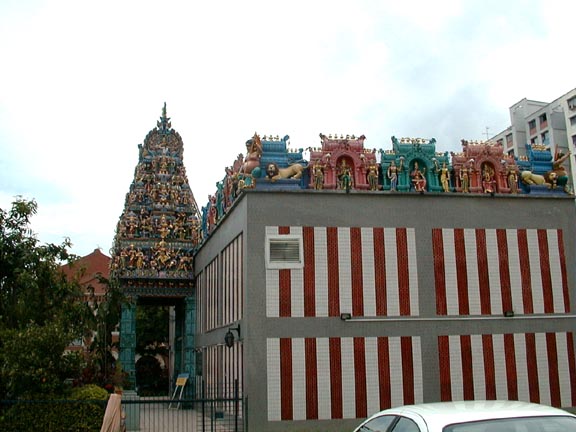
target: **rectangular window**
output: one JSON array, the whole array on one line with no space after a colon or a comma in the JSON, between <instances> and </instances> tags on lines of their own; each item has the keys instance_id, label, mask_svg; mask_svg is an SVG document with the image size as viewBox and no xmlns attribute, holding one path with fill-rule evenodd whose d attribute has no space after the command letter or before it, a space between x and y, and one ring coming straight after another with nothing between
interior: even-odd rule
<instances>
[{"instance_id":1,"label":"rectangular window","mask_svg":"<svg viewBox=\"0 0 576 432\"><path fill-rule=\"evenodd\" d=\"M536 132L536 120L531 120L528 125L529 125L530 135L534 135Z\"/></svg>"},{"instance_id":2,"label":"rectangular window","mask_svg":"<svg viewBox=\"0 0 576 432\"><path fill-rule=\"evenodd\" d=\"M571 126L576 126L576 116L574 116L570 118L570 122Z\"/></svg>"},{"instance_id":3,"label":"rectangular window","mask_svg":"<svg viewBox=\"0 0 576 432\"><path fill-rule=\"evenodd\" d=\"M549 131L546 131L541 134L541 136L542 144L548 146L549 144Z\"/></svg>"},{"instance_id":4,"label":"rectangular window","mask_svg":"<svg viewBox=\"0 0 576 432\"><path fill-rule=\"evenodd\" d=\"M571 98L567 101L568 105L568 108L571 110L576 110L576 96L575 96Z\"/></svg>"},{"instance_id":5,"label":"rectangular window","mask_svg":"<svg viewBox=\"0 0 576 432\"><path fill-rule=\"evenodd\" d=\"M507 136L506 134L506 142L508 147L510 147L513 143L513 136L512 134L508 134Z\"/></svg>"},{"instance_id":6,"label":"rectangular window","mask_svg":"<svg viewBox=\"0 0 576 432\"><path fill-rule=\"evenodd\" d=\"M269 235L266 240L266 257L267 267L272 269L301 268L303 267L303 260L302 239L300 235L290 235Z\"/></svg>"},{"instance_id":7,"label":"rectangular window","mask_svg":"<svg viewBox=\"0 0 576 432\"><path fill-rule=\"evenodd\" d=\"M543 129L547 127L547 117L546 113L543 114L539 116L540 129Z\"/></svg>"}]
</instances>

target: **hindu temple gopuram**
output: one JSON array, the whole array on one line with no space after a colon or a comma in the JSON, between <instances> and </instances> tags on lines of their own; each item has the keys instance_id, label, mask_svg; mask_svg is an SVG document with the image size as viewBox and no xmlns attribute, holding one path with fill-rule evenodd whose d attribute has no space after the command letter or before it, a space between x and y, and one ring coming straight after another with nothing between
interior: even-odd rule
<instances>
[{"instance_id":1,"label":"hindu temple gopuram","mask_svg":"<svg viewBox=\"0 0 576 432\"><path fill-rule=\"evenodd\" d=\"M139 148L139 159L118 225L112 253L112 272L129 300L122 310L120 358L125 369L134 379L135 306L166 303L176 310L175 356L171 379L184 372L207 399L228 400L239 392L241 405L221 403L213 424L234 413L247 431L353 430L362 418L389 407L420 402L505 399L531 401L576 410L576 305L576 210L568 149L527 143L525 156L513 156L500 142L461 140L454 151L441 150L441 145L454 148L454 143L440 143L434 138L395 137L373 145L364 134L319 134L319 141L291 147L290 136L249 134L238 141L239 155L230 162L206 203L195 204L182 161L183 141L171 127L165 106L160 119Z\"/></svg>"},{"instance_id":2,"label":"hindu temple gopuram","mask_svg":"<svg viewBox=\"0 0 576 432\"><path fill-rule=\"evenodd\" d=\"M185 355L176 355L175 359L185 358L184 363L174 365L175 370L188 370L192 367L193 321L193 255L197 240L199 221L199 212L192 192L189 185L183 161L183 143L179 134L172 127L164 106L158 126L148 133L143 144L139 145L139 158L134 174L134 179L126 196L125 206L118 222L112 250L111 277L117 279L124 294L128 296L129 302L124 305L122 311L120 361L134 383L136 338L135 317L136 304L145 302L172 304L178 306L176 331L183 342L176 347L177 352Z\"/></svg>"}]
</instances>

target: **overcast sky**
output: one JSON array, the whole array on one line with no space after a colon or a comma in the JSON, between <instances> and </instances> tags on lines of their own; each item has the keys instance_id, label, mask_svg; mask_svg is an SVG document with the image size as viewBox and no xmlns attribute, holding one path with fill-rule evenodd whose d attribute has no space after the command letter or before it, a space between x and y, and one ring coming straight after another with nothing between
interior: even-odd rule
<instances>
[{"instance_id":1,"label":"overcast sky","mask_svg":"<svg viewBox=\"0 0 576 432\"><path fill-rule=\"evenodd\" d=\"M508 107L523 98L549 102L576 87L574 45L575 1L397 1L178 1L1 0L0 13L0 208L7 210L16 195L36 200L40 210L31 223L41 242L60 243L66 236L72 240L74 254L85 255L98 247L108 254L138 159L138 145L155 126L165 101L172 126L184 138L184 161L192 190L200 207L205 205L215 186L255 131L262 135L289 135L293 149L319 145L319 133L365 134L367 148L391 149L390 136L437 138L437 151L460 151L460 139L481 140L509 126Z\"/></svg>"}]
</instances>

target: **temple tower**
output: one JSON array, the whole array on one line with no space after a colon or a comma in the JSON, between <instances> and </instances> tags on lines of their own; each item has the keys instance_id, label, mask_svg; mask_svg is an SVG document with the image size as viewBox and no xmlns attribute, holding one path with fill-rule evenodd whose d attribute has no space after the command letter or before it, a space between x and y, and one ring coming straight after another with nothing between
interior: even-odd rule
<instances>
[{"instance_id":1,"label":"temple tower","mask_svg":"<svg viewBox=\"0 0 576 432\"><path fill-rule=\"evenodd\" d=\"M195 363L193 347L194 343L195 302L193 296L193 254L198 241L199 214L197 205L189 185L183 161L183 142L179 134L172 128L164 104L162 115L155 128L148 133L143 144L138 145L139 155L133 179L126 197L124 208L118 222L112 250L111 278L117 281L122 292L126 295L127 301L122 307L120 331L120 361L131 383L135 384L136 310L137 305L167 305L173 307L175 318L170 345L170 377L171 383L177 374L188 373L193 378Z\"/></svg>"}]
</instances>

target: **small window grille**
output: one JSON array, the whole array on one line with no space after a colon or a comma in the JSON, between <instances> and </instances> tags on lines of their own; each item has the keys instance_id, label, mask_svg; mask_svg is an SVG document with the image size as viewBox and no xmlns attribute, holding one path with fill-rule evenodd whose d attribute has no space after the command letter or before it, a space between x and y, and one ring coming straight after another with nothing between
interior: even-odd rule
<instances>
[{"instance_id":1,"label":"small window grille","mask_svg":"<svg viewBox=\"0 0 576 432\"><path fill-rule=\"evenodd\" d=\"M280 235L267 238L267 263L269 268L297 268L302 267L303 263L302 256L302 244L300 236L288 235Z\"/></svg>"}]
</instances>

